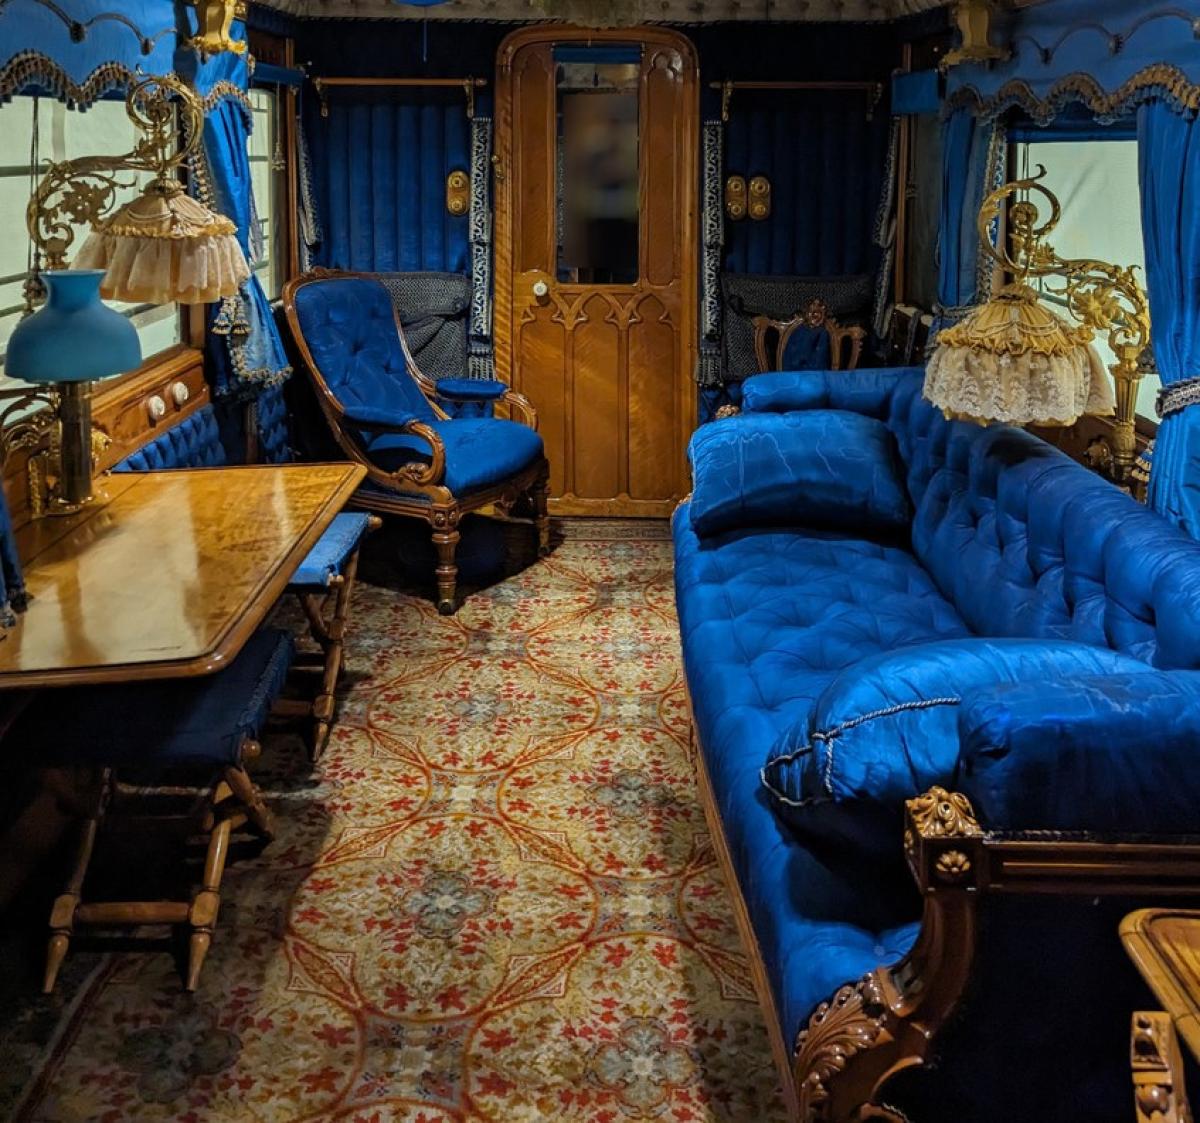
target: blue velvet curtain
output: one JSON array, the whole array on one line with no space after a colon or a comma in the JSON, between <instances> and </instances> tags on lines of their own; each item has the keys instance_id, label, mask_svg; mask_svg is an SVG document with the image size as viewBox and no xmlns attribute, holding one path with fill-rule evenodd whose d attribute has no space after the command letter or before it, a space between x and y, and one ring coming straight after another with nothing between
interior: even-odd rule
<instances>
[{"instance_id":1,"label":"blue velvet curtain","mask_svg":"<svg viewBox=\"0 0 1200 1123\"><path fill-rule=\"evenodd\" d=\"M4 493L0 488L0 626L9 626L15 622L14 612L25 609L27 599L20 561L17 552L11 517Z\"/></svg>"},{"instance_id":2,"label":"blue velvet curtain","mask_svg":"<svg viewBox=\"0 0 1200 1123\"><path fill-rule=\"evenodd\" d=\"M869 103L863 93L756 94L739 90L734 96L725 139L725 175L767 176L772 186L771 215L764 221L726 221L724 271L738 273L814 276L833 276L874 272L880 256L873 236L888 148L890 118L885 106L876 106L868 118Z\"/></svg>"},{"instance_id":3,"label":"blue velvet curtain","mask_svg":"<svg viewBox=\"0 0 1200 1123\"><path fill-rule=\"evenodd\" d=\"M979 122L969 110L961 110L949 117L943 135L943 181L939 230L938 299L940 307L936 309L931 339L937 331L960 318L963 309L978 300L979 240L976 224L979 206L990 184L989 156L995 126Z\"/></svg>"},{"instance_id":4,"label":"blue velvet curtain","mask_svg":"<svg viewBox=\"0 0 1200 1123\"><path fill-rule=\"evenodd\" d=\"M1138 122L1143 227L1156 363L1167 394L1171 386L1200 376L1200 207L1200 126L1194 118L1180 114L1167 102L1157 101L1140 108ZM1193 405L1163 417L1156 443L1149 497L1152 507L1200 539L1200 409Z\"/></svg>"},{"instance_id":5,"label":"blue velvet curtain","mask_svg":"<svg viewBox=\"0 0 1200 1123\"><path fill-rule=\"evenodd\" d=\"M239 294L210 307L208 327L208 349L211 361L213 390L216 397L253 397L264 388L276 385L288 377L291 371L265 294L257 278L253 276L241 286ZM211 204L235 222L243 252L249 254L251 214L250 171L248 151L249 115L244 106L234 98L221 98L205 118L203 142L212 195Z\"/></svg>"},{"instance_id":6,"label":"blue velvet curtain","mask_svg":"<svg viewBox=\"0 0 1200 1123\"><path fill-rule=\"evenodd\" d=\"M470 259L468 217L449 214L445 198L447 174L456 169L470 173L470 126L460 92L450 99L424 91L401 100L348 101L332 97L326 118L317 117L311 133L316 194L321 207L325 236L317 255L322 265L360 271L397 272L439 271L467 273Z\"/></svg>"}]
</instances>

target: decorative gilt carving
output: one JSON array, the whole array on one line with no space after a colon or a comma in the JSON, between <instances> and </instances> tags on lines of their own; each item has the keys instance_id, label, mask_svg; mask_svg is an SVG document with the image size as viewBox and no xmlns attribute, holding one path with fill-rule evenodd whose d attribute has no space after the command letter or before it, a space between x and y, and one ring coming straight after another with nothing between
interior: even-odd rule
<instances>
[{"instance_id":1,"label":"decorative gilt carving","mask_svg":"<svg viewBox=\"0 0 1200 1123\"><path fill-rule=\"evenodd\" d=\"M963 879L972 870L972 863L967 854L958 850L948 850L940 854L935 861L935 868L940 877L946 882L954 883Z\"/></svg>"},{"instance_id":2,"label":"decorative gilt carving","mask_svg":"<svg viewBox=\"0 0 1200 1123\"><path fill-rule=\"evenodd\" d=\"M715 420L722 420L738 416L741 412L741 408L732 403L721 406L715 411Z\"/></svg>"},{"instance_id":3,"label":"decorative gilt carving","mask_svg":"<svg viewBox=\"0 0 1200 1123\"><path fill-rule=\"evenodd\" d=\"M455 169L448 174L446 181L446 208L451 215L458 216L465 215L468 211L470 203L470 179L466 171L459 169Z\"/></svg>"},{"instance_id":4,"label":"decorative gilt carving","mask_svg":"<svg viewBox=\"0 0 1200 1123\"><path fill-rule=\"evenodd\" d=\"M981 63L1005 60L1012 56L1010 50L994 46L991 39L993 9L991 0L958 0L953 9L953 18L961 36L961 42L959 46L945 55L941 63L942 70L966 63Z\"/></svg>"},{"instance_id":5,"label":"decorative gilt carving","mask_svg":"<svg viewBox=\"0 0 1200 1123\"><path fill-rule=\"evenodd\" d=\"M234 19L245 19L244 5L240 5L238 0L195 0L198 19L198 34L189 40L187 45L200 53L203 58L227 51L237 54L246 53L246 41L232 39L231 30Z\"/></svg>"},{"instance_id":6,"label":"decorative gilt carving","mask_svg":"<svg viewBox=\"0 0 1200 1123\"><path fill-rule=\"evenodd\" d=\"M872 973L856 984L842 987L829 1002L823 1003L811 1017L806 1028L800 1031L795 1048L797 1071L805 1075L799 1085L800 1119L807 1123L829 1119L830 1081L844 1071L852 1058L873 1047L883 1031L887 1009L878 978Z\"/></svg>"},{"instance_id":7,"label":"decorative gilt carving","mask_svg":"<svg viewBox=\"0 0 1200 1123\"><path fill-rule=\"evenodd\" d=\"M984 833L977 820L969 800L960 793L950 793L945 788L935 786L928 792L906 802L911 822L923 839L954 838L979 838Z\"/></svg>"},{"instance_id":8,"label":"decorative gilt carving","mask_svg":"<svg viewBox=\"0 0 1200 1123\"><path fill-rule=\"evenodd\" d=\"M754 177L749 181L748 188L749 200L748 209L749 219L756 221L762 221L768 219L771 213L771 187L769 179L765 176L759 175Z\"/></svg>"},{"instance_id":9,"label":"decorative gilt carving","mask_svg":"<svg viewBox=\"0 0 1200 1123\"><path fill-rule=\"evenodd\" d=\"M748 210L747 191L747 183L745 177L740 175L732 175L727 178L725 186L725 210L729 219L733 221L739 221L747 217Z\"/></svg>"}]
</instances>

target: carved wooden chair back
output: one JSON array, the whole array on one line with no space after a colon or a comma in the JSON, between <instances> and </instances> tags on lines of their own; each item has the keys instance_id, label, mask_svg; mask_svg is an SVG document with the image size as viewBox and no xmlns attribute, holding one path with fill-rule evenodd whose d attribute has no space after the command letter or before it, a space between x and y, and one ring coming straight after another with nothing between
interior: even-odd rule
<instances>
[{"instance_id":1,"label":"carved wooden chair back","mask_svg":"<svg viewBox=\"0 0 1200 1123\"><path fill-rule=\"evenodd\" d=\"M860 326L845 326L829 315L826 304L821 299L813 299L806 308L787 320L777 320L765 315L755 316L753 322L755 356L761 372L791 369L824 369L852 371L858 367L866 337L866 331ZM798 363L792 352L800 351L801 331L806 338L818 332L821 336Z\"/></svg>"}]
</instances>

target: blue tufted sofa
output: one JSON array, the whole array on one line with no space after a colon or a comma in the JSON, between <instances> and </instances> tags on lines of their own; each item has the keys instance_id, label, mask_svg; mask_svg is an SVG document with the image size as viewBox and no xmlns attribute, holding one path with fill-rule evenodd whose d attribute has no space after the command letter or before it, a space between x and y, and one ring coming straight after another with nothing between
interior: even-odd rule
<instances>
[{"instance_id":1,"label":"blue tufted sofa","mask_svg":"<svg viewBox=\"0 0 1200 1123\"><path fill-rule=\"evenodd\" d=\"M745 381L743 414L699 429L691 448L695 494L674 517L677 604L703 793L748 946L789 1104L798 1118L1018 1123L1036 1119L1122 1120L1129 1115L1128 1036L1130 1013L1148 999L1121 950L1117 924L1129 909L1200 886L1200 545L1031 434L948 421L922 399L922 370L772 373ZM1104 672L982 684L953 697L949 730L931 746L897 741L868 763L856 793L796 799L800 824L766 787L773 745L805 742L797 757L846 744L853 723L813 735L832 690L852 694L890 660L914 666L929 652L967 648L984 637L1012 646L1065 645ZM819 433L881 422L910 512L903 526L861 517L805 524L824 450ZM910 767L928 783L872 810L895 860L857 847L863 792ZM792 473L793 494L755 498L754 458L764 447Z\"/></svg>"}]
</instances>

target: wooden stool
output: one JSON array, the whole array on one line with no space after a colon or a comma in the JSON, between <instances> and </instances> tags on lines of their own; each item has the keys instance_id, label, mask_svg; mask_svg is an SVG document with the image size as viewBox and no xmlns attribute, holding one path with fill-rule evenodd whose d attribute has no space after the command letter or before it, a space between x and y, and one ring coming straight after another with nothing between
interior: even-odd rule
<instances>
[{"instance_id":1,"label":"wooden stool","mask_svg":"<svg viewBox=\"0 0 1200 1123\"><path fill-rule=\"evenodd\" d=\"M185 988L193 992L213 937L220 901L220 886L233 833L244 827L268 842L274 835L272 816L244 766L261 752L257 738L286 679L295 649L291 634L268 628L253 636L227 669L200 679L51 691L38 696L9 732L49 767L93 768L96 776L95 790L84 808L75 808L80 818L78 841L67 882L52 906L43 991L50 993L76 930L82 926L105 927L156 924L186 926L190 933ZM183 795L199 796L199 831L207 842L201 881L187 900L85 901L85 883L102 822L117 796L150 800ZM185 777L198 781L196 786L180 786L165 781ZM137 782L122 783L126 774Z\"/></svg>"}]
</instances>

